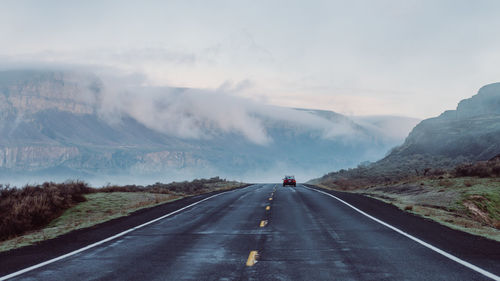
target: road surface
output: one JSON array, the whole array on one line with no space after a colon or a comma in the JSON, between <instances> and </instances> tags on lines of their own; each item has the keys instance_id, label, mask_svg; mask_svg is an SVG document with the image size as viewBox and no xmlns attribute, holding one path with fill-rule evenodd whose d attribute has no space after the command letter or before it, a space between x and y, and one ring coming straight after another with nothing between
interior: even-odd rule
<instances>
[{"instance_id":1,"label":"road surface","mask_svg":"<svg viewBox=\"0 0 500 281\"><path fill-rule=\"evenodd\" d=\"M164 218L110 240L13 277L12 280L272 280L489 280L497 278L500 271L500 243L494 242L486 250L461 250L461 246L443 241L444 250L452 257L447 257L440 252L440 244L435 251L388 226L371 218L333 197L301 185L294 187L284 187L274 184L261 184L216 195ZM415 229L402 223L410 233L420 231L423 237L434 237L429 234L433 229ZM411 220L423 220L402 213L397 216L407 216ZM409 236L419 238L417 233Z\"/></svg>"}]
</instances>

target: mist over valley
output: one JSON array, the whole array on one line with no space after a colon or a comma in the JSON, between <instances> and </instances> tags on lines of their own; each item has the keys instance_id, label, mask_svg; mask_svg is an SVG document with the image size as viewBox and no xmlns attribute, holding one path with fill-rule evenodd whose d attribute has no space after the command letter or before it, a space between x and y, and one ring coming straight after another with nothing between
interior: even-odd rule
<instances>
[{"instance_id":1,"label":"mist over valley","mask_svg":"<svg viewBox=\"0 0 500 281\"><path fill-rule=\"evenodd\" d=\"M295 174L300 182L336 169L356 166L361 162L378 160L391 148L401 143L418 119L393 116L354 117L341 115L332 111L271 106L238 96L239 85L225 85L217 90L144 86L141 80L119 75L101 75L90 72L63 70L39 70L5 70L0 72L0 172L3 182L20 184L50 180L82 179L97 185L109 183L145 183L176 181L205 177L218 176L245 181L279 181L284 173Z\"/></svg>"}]
</instances>

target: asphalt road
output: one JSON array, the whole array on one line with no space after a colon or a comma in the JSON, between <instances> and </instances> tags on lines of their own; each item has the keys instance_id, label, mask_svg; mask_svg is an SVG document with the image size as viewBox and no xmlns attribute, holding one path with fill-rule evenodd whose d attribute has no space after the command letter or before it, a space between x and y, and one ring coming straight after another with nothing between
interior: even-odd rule
<instances>
[{"instance_id":1,"label":"asphalt road","mask_svg":"<svg viewBox=\"0 0 500 281\"><path fill-rule=\"evenodd\" d=\"M441 243L439 238L429 242L438 248L443 244L444 250L454 256L449 258L366 216L335 198L300 185L296 187L283 187L274 184L258 185L223 193L164 218L99 245L16 276L11 280L455 280L490 280L497 278L500 272L500 243L482 240L455 232L429 222L422 222L421 228L414 226L423 219L407 215L397 210L385 211L378 210L379 203L370 203L364 206L366 212L378 213L404 231L421 238L416 232L420 232L422 237L438 237L447 231L458 238L445 238ZM492 274L490 278L458 262L468 262ZM7 261L8 255L3 255L0 260ZM460 244L463 239L465 247Z\"/></svg>"}]
</instances>

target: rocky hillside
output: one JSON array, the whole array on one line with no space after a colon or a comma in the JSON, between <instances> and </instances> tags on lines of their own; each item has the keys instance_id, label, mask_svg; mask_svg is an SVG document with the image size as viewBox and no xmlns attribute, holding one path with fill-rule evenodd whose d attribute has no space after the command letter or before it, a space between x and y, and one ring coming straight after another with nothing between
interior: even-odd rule
<instances>
[{"instance_id":1,"label":"rocky hillside","mask_svg":"<svg viewBox=\"0 0 500 281\"><path fill-rule=\"evenodd\" d=\"M476 95L459 103L456 110L446 111L438 117L424 120L413 129L402 145L395 148L383 159L374 163L353 169L334 172L312 181L316 183L344 182L344 186L361 186L376 183L390 182L414 175L433 173L440 173L461 163L488 160L494 157L500 153L500 82L482 87Z\"/></svg>"},{"instance_id":2,"label":"rocky hillside","mask_svg":"<svg viewBox=\"0 0 500 281\"><path fill-rule=\"evenodd\" d=\"M67 72L37 71L0 71L0 113L3 118L10 116L22 114L30 114L49 109L56 109L62 111L78 114L91 114L95 113L95 102L97 98L97 94L98 80L93 76Z\"/></svg>"},{"instance_id":3,"label":"rocky hillside","mask_svg":"<svg viewBox=\"0 0 500 281\"><path fill-rule=\"evenodd\" d=\"M391 156L405 156L417 154L424 154L437 155L452 158L463 157L469 160L488 160L500 152L500 83L495 83L483 87L479 90L478 94L469 99L463 100L459 103L456 110L450 110L445 112L438 117L425 120L416 126L405 141L403 145L392 151Z\"/></svg>"},{"instance_id":4,"label":"rocky hillside","mask_svg":"<svg viewBox=\"0 0 500 281\"><path fill-rule=\"evenodd\" d=\"M15 181L16 177L21 180L65 179L69 177L85 179L100 178L117 183L117 178L138 183L160 181L167 181L217 175L240 179L279 180L282 174L293 173L302 179L342 167L351 167L366 159L373 160L380 158L386 150L403 141L400 137L384 135L383 130L372 126L361 125L345 116L330 111L272 108L250 108L245 116L236 114L239 108L231 109L231 104L197 104L191 99L182 99L184 90L178 90L172 95L152 103L151 107L133 104L141 103L143 99L125 102L118 96L110 95L103 81L95 75L64 71L2 71L0 76L0 175L3 183ZM266 143L259 143L252 140L253 133L264 135ZM243 120L242 125L225 121L238 118ZM145 93L163 91L163 89L146 89ZM220 119L218 123L208 119L212 115ZM116 104L122 105L121 112L112 107ZM193 129L199 134L190 136ZM177 126L185 121L187 125Z\"/></svg>"}]
</instances>

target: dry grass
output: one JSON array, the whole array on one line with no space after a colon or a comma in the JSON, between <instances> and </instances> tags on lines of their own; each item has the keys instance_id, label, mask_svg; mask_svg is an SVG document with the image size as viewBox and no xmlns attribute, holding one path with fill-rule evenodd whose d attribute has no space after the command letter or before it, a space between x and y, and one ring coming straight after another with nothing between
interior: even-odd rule
<instances>
[{"instance_id":1,"label":"dry grass","mask_svg":"<svg viewBox=\"0 0 500 281\"><path fill-rule=\"evenodd\" d=\"M440 179L442 180L438 180L440 181L438 182L440 186L447 187L449 187L453 185L453 181L452 181L449 179ZM422 183L422 185L425 185L425 183Z\"/></svg>"},{"instance_id":2,"label":"dry grass","mask_svg":"<svg viewBox=\"0 0 500 281\"><path fill-rule=\"evenodd\" d=\"M403 210L429 218L447 226L474 234L481 235L500 242L500 178L482 178L474 177L452 178L446 179L420 179L416 182L408 181L400 183L355 190L353 192L364 194L397 206Z\"/></svg>"},{"instance_id":3,"label":"dry grass","mask_svg":"<svg viewBox=\"0 0 500 281\"><path fill-rule=\"evenodd\" d=\"M455 165L453 161L449 161L443 158L427 159L431 156L414 155L412 159L406 159L408 163L391 162L389 158L370 165L331 173L313 182L319 186L327 188L364 194L395 205L404 210L427 217L454 228L481 235L500 241L500 154L488 161ZM411 171L410 167L414 167L414 172Z\"/></svg>"}]
</instances>

